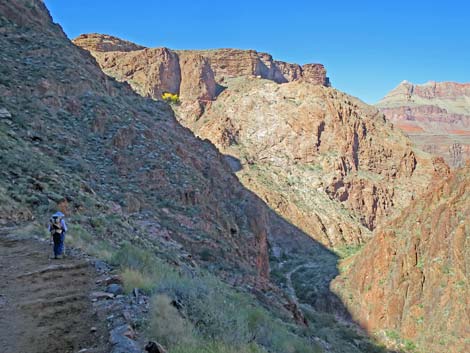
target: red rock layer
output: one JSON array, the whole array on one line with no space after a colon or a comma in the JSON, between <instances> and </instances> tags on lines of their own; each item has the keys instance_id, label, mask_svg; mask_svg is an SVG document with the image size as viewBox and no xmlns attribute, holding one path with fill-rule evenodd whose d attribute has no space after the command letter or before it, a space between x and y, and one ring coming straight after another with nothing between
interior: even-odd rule
<instances>
[{"instance_id":1,"label":"red rock layer","mask_svg":"<svg viewBox=\"0 0 470 353\"><path fill-rule=\"evenodd\" d=\"M427 352L453 352L458 353L470 351L470 259L470 164L467 167L456 171L445 181L437 183L426 195L416 200L395 219L377 230L376 235L350 263L347 271L335 280L334 287L341 296L359 323L371 332L383 330L390 332L395 330L403 338L411 339Z\"/></svg>"},{"instance_id":2,"label":"red rock layer","mask_svg":"<svg viewBox=\"0 0 470 353\"><path fill-rule=\"evenodd\" d=\"M470 156L470 107L470 84L463 84L451 82L431 82L421 85L416 85L405 81L392 91L377 104L380 110L385 114L387 119L392 122L410 136L410 137L419 147L427 152L443 157L453 167L461 167Z\"/></svg>"},{"instance_id":3,"label":"red rock layer","mask_svg":"<svg viewBox=\"0 0 470 353\"><path fill-rule=\"evenodd\" d=\"M280 83L300 80L314 84L327 86L329 83L324 66L320 64L307 64L302 66L273 60L271 55L250 50L226 49L199 51L195 50L173 51L166 48L157 48L149 49L109 35L93 34L83 34L72 41L77 45L90 52L95 58L105 73L122 81L128 82L139 94L160 100L162 92L168 92L179 94L182 101L193 103L195 99L201 102L206 102L214 99L219 92L216 88L217 84L223 84L223 79L244 76L257 76Z\"/></svg>"}]
</instances>

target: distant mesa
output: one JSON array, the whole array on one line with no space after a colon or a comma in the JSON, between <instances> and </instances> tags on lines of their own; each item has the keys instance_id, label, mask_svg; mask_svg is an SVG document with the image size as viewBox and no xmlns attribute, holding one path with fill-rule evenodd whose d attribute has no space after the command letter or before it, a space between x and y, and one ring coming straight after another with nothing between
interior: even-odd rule
<instances>
[{"instance_id":1,"label":"distant mesa","mask_svg":"<svg viewBox=\"0 0 470 353\"><path fill-rule=\"evenodd\" d=\"M411 83L407 81L403 81L375 105L385 114L387 119L410 136L416 145L427 152L443 157L452 167L458 167L463 165L466 159L470 159L470 83L440 82L431 81L420 85Z\"/></svg>"}]
</instances>

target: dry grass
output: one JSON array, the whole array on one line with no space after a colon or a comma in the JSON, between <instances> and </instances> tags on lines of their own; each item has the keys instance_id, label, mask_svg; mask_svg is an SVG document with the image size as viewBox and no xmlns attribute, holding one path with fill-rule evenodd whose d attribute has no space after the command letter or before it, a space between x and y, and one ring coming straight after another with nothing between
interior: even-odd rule
<instances>
[{"instance_id":1,"label":"dry grass","mask_svg":"<svg viewBox=\"0 0 470 353\"><path fill-rule=\"evenodd\" d=\"M134 288L138 288L143 290L145 292L149 293L154 285L154 280L148 276L139 271L129 268L125 268L122 273L122 277L124 285L124 289L126 293L130 293Z\"/></svg>"},{"instance_id":2,"label":"dry grass","mask_svg":"<svg viewBox=\"0 0 470 353\"><path fill-rule=\"evenodd\" d=\"M150 324L149 327L151 334L158 339L158 341L167 346L173 346L177 344L186 345L191 345L194 341L193 328L188 320L184 320L176 308L171 304L171 300L168 296L160 294L152 297L151 304Z\"/></svg>"}]
</instances>

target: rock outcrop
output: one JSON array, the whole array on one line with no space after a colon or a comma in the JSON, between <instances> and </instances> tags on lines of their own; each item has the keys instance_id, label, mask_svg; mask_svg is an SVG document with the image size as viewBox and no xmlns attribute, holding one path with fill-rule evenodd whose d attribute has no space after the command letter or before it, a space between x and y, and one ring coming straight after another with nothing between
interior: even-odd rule
<instances>
[{"instance_id":1,"label":"rock outcrop","mask_svg":"<svg viewBox=\"0 0 470 353\"><path fill-rule=\"evenodd\" d=\"M196 51L191 50L185 52L197 53L207 58L214 72L217 82L222 83L225 78L230 78L246 76L254 76L266 79L271 80L277 83L283 83L295 81L303 81L319 85L329 86L329 80L326 76L326 70L322 64L310 64L302 65L294 64L273 60L272 56L266 53L262 53L252 50L226 49L216 49L214 50ZM180 51L181 54L186 51Z\"/></svg>"},{"instance_id":2,"label":"rock outcrop","mask_svg":"<svg viewBox=\"0 0 470 353\"><path fill-rule=\"evenodd\" d=\"M136 44L110 35L100 34L88 34L86 35L81 35L79 38L79 43L82 48L88 51L93 52L108 52L112 51L123 52L127 52L141 50L145 49L145 47Z\"/></svg>"},{"instance_id":3,"label":"rock outcrop","mask_svg":"<svg viewBox=\"0 0 470 353\"><path fill-rule=\"evenodd\" d=\"M470 164L466 167L456 171L446 180L438 183L424 196L414 201L402 212L400 216L377 230L376 235L355 258L343 267L348 269L335 280L334 287L341 296L357 321L371 332L384 331L390 339L399 337L417 342L422 350L428 352L470 352L470 343L468 339L470 331L470 230Z\"/></svg>"},{"instance_id":4,"label":"rock outcrop","mask_svg":"<svg viewBox=\"0 0 470 353\"><path fill-rule=\"evenodd\" d=\"M330 85L324 66L320 64L307 64L302 66L273 60L271 55L250 50L227 49L207 50L183 50L175 51L165 48L157 48L149 49L109 35L93 34L83 34L73 40L75 44L90 52L95 58L104 72L120 81L128 82L137 93L159 100L163 91L179 95L182 102L188 105L192 105L196 102L206 105L210 101L214 99L223 88L224 79L242 76L257 76L281 83L299 80L320 85Z\"/></svg>"},{"instance_id":5,"label":"rock outcrop","mask_svg":"<svg viewBox=\"0 0 470 353\"><path fill-rule=\"evenodd\" d=\"M379 102L377 106L386 116L388 120L404 131L419 147L428 152L443 157L453 167L458 167L464 165L466 159L470 159L470 84L462 84L451 82L431 82L421 85L417 85L404 81Z\"/></svg>"},{"instance_id":6,"label":"rock outcrop","mask_svg":"<svg viewBox=\"0 0 470 353\"><path fill-rule=\"evenodd\" d=\"M329 246L363 242L380 221L407 204L426 184L433 173L432 164L429 157L418 158L405 138L390 128L376 110L333 90L322 89L329 85L324 66L317 64L297 65L273 60L270 55L252 50L224 49L196 51L170 51L164 48L154 49L142 49L130 52L114 51L112 46L100 51L93 48L88 42L90 36L100 43L100 35L83 35L73 40L76 45L89 49L105 72L121 81L127 81L139 94L159 99L163 91L179 93L183 104L174 107L179 120L202 137L210 140L223 152L240 160L242 170L238 173L245 185L259 195L273 208L307 233ZM163 51L173 54L174 69L166 68L160 71L163 59L155 53ZM281 176L273 181L270 175L276 169ZM262 171L255 175L252 166L263 166ZM279 184L277 189L270 187L269 183ZM166 79L155 79L163 75Z\"/></svg>"},{"instance_id":7,"label":"rock outcrop","mask_svg":"<svg viewBox=\"0 0 470 353\"><path fill-rule=\"evenodd\" d=\"M406 137L392 127L376 109L332 88L295 82L278 85L270 81L254 78L242 77L226 81L228 87L206 111L200 119L179 114L179 119L199 136L210 140L225 154L240 161L237 174L246 187L252 190L268 203L273 209L311 236L328 246L339 246L343 244L356 244L366 241L375 227L395 211L404 207L425 188L434 173L434 168L429 156L416 154Z\"/></svg>"}]
</instances>

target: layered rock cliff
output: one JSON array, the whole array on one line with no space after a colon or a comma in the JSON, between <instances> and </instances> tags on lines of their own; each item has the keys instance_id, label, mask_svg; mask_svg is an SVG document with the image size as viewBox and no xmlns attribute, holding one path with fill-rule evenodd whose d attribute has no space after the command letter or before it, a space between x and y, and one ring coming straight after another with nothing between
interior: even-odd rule
<instances>
[{"instance_id":1,"label":"layered rock cliff","mask_svg":"<svg viewBox=\"0 0 470 353\"><path fill-rule=\"evenodd\" d=\"M275 210L308 234L325 244L333 247L345 244L356 244L366 241L375 227L395 211L404 207L425 188L434 172L434 166L428 155L415 153L406 137L392 127L376 109L332 88L295 82L278 85L270 81L253 78L228 79L228 87L207 110L200 119L179 115L180 120L200 136L213 142L221 152L238 160L237 174L243 183L261 197Z\"/></svg>"},{"instance_id":2,"label":"layered rock cliff","mask_svg":"<svg viewBox=\"0 0 470 353\"><path fill-rule=\"evenodd\" d=\"M462 84L451 82L431 82L421 85L414 84L404 81L377 103L377 107L386 115L387 119L401 129L421 148L426 151L442 157L453 167L462 166L466 159L470 158L470 84Z\"/></svg>"},{"instance_id":3,"label":"layered rock cliff","mask_svg":"<svg viewBox=\"0 0 470 353\"><path fill-rule=\"evenodd\" d=\"M216 85L223 85L224 79L242 76L257 76L281 83L299 80L321 85L329 85L325 68L320 64L308 64L303 66L273 60L271 55L250 50L227 49L207 50L185 50L175 51L165 48L146 48L120 39L112 36L99 34L84 34L73 40L75 44L89 51L96 59L103 71L118 80L128 82L139 94L160 100L163 92L178 94L184 103L193 103L195 99L203 103L214 99L223 88Z\"/></svg>"},{"instance_id":4,"label":"layered rock cliff","mask_svg":"<svg viewBox=\"0 0 470 353\"><path fill-rule=\"evenodd\" d=\"M302 66L274 61L270 55L256 52L232 49L197 51L171 51L165 48L143 49L127 52L112 49L100 50L103 35L94 34L77 37L73 43L90 50L105 72L121 81L126 81L141 95L157 98L165 91L179 92L184 103L174 108L180 121L200 136L213 142L222 152L238 159L232 165L240 164L238 175L246 187L252 190L278 212L304 231L328 246L360 243L366 240L375 226L396 210L403 207L426 186L434 170L430 157L416 154L406 138L387 124L376 110L348 96L329 88L324 67L316 64Z\"/></svg>"},{"instance_id":5,"label":"layered rock cliff","mask_svg":"<svg viewBox=\"0 0 470 353\"><path fill-rule=\"evenodd\" d=\"M334 286L358 321L371 332L385 332L386 337L407 339L417 343L421 351L430 352L465 352L470 351L470 269L470 164L466 167L456 171L448 179L433 186L426 195L412 202L397 218L380 228L369 244L348 263L342 266L348 269L335 281Z\"/></svg>"}]
</instances>

